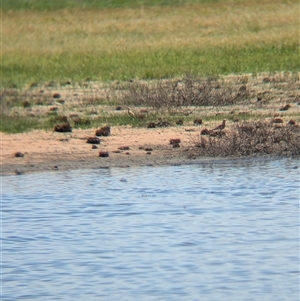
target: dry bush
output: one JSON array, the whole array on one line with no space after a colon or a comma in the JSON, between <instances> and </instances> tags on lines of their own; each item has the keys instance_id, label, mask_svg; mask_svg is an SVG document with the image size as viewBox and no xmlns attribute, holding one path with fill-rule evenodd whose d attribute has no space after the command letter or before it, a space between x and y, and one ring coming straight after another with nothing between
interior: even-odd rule
<instances>
[{"instance_id":1,"label":"dry bush","mask_svg":"<svg viewBox=\"0 0 300 301\"><path fill-rule=\"evenodd\" d=\"M235 85L231 83L229 84L212 78L204 79L191 76L188 76L183 79L175 81L160 81L153 83L148 83L140 82L124 84L119 88L119 91L123 91L123 100L125 104L139 106L151 106L155 109L165 108L169 109L173 107L178 108L186 106L205 106L230 105L242 102L245 100L250 98L250 92L246 85L239 84Z\"/></svg>"},{"instance_id":2,"label":"dry bush","mask_svg":"<svg viewBox=\"0 0 300 301\"><path fill-rule=\"evenodd\" d=\"M295 125L277 126L277 127L262 121L253 121L251 122L245 122L237 124L222 137L200 136L199 141L193 141L193 146L191 150L191 156L246 156L258 154L264 154L284 156L300 156L300 131L299 126Z\"/></svg>"}]
</instances>

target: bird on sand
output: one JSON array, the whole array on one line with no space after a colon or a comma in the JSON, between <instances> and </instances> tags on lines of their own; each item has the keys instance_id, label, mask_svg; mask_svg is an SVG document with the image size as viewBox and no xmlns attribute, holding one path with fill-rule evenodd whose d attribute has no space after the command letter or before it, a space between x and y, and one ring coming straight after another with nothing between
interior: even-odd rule
<instances>
[{"instance_id":1,"label":"bird on sand","mask_svg":"<svg viewBox=\"0 0 300 301\"><path fill-rule=\"evenodd\" d=\"M215 128L212 130L223 130L225 127L226 120L223 120L222 124L219 125Z\"/></svg>"},{"instance_id":2,"label":"bird on sand","mask_svg":"<svg viewBox=\"0 0 300 301\"><path fill-rule=\"evenodd\" d=\"M129 116L136 117L136 114L132 111L130 107L127 107L128 113Z\"/></svg>"}]
</instances>

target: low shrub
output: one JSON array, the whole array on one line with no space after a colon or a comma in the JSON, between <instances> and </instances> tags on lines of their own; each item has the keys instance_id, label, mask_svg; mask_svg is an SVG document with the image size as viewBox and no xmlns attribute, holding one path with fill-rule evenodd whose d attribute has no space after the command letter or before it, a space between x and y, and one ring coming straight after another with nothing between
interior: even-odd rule
<instances>
[{"instance_id":1,"label":"low shrub","mask_svg":"<svg viewBox=\"0 0 300 301\"><path fill-rule=\"evenodd\" d=\"M155 109L180 107L187 106L211 106L230 105L240 103L246 100L250 99L250 92L246 85L238 85L228 84L213 78L202 79L194 76L186 76L184 79L175 81L159 81L152 83L137 82L124 84L118 89L123 92L123 100L126 105L146 106L150 106Z\"/></svg>"},{"instance_id":2,"label":"low shrub","mask_svg":"<svg viewBox=\"0 0 300 301\"><path fill-rule=\"evenodd\" d=\"M300 156L300 129L298 125L294 125L288 124L284 126L275 125L261 121L257 121L245 122L247 121L234 125L233 128L225 132L225 135L213 137L209 135L207 136L199 136L198 140L193 142L190 155L195 156L246 156L260 154L264 154L284 156Z\"/></svg>"}]
</instances>

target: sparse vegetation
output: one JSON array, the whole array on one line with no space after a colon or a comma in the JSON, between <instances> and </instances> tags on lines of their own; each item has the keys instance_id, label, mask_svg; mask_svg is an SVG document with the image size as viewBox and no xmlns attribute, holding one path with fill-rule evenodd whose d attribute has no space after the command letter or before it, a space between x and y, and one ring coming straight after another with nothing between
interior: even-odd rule
<instances>
[{"instance_id":1,"label":"sparse vegetation","mask_svg":"<svg viewBox=\"0 0 300 301\"><path fill-rule=\"evenodd\" d=\"M235 125L229 130L225 132L219 132L223 135L214 135L213 137L210 135L201 135L198 141L194 141L190 155L191 156L237 156L262 155L295 156L300 154L300 129L299 125L289 125L275 126L267 122L259 121L252 121L250 122L244 122Z\"/></svg>"}]
</instances>

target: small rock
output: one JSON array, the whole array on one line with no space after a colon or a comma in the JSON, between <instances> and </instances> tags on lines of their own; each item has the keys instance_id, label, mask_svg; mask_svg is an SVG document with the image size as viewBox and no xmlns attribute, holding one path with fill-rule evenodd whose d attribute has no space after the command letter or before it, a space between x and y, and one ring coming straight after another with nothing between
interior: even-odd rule
<instances>
[{"instance_id":1,"label":"small rock","mask_svg":"<svg viewBox=\"0 0 300 301\"><path fill-rule=\"evenodd\" d=\"M16 152L14 155L14 157L24 157L24 154L20 152Z\"/></svg>"},{"instance_id":2,"label":"small rock","mask_svg":"<svg viewBox=\"0 0 300 301\"><path fill-rule=\"evenodd\" d=\"M176 139L170 139L170 143L171 145L178 144L182 141L178 138L174 138Z\"/></svg>"},{"instance_id":3,"label":"small rock","mask_svg":"<svg viewBox=\"0 0 300 301\"><path fill-rule=\"evenodd\" d=\"M106 151L100 151L99 153L99 157L109 157L109 153Z\"/></svg>"},{"instance_id":4,"label":"small rock","mask_svg":"<svg viewBox=\"0 0 300 301\"><path fill-rule=\"evenodd\" d=\"M289 104L285 105L285 106L280 108L280 111L287 111L291 106Z\"/></svg>"},{"instance_id":5,"label":"small rock","mask_svg":"<svg viewBox=\"0 0 300 301\"><path fill-rule=\"evenodd\" d=\"M201 135L209 135L210 133L210 131L206 128L201 131Z\"/></svg>"},{"instance_id":6,"label":"small rock","mask_svg":"<svg viewBox=\"0 0 300 301\"><path fill-rule=\"evenodd\" d=\"M88 137L86 143L93 144L100 144L100 139L96 137Z\"/></svg>"},{"instance_id":7,"label":"small rock","mask_svg":"<svg viewBox=\"0 0 300 301\"><path fill-rule=\"evenodd\" d=\"M264 77L263 80L264 83L268 83L271 82L271 79L268 77Z\"/></svg>"},{"instance_id":8,"label":"small rock","mask_svg":"<svg viewBox=\"0 0 300 301\"><path fill-rule=\"evenodd\" d=\"M95 135L98 136L110 136L111 132L111 130L110 126L106 126L108 125L101 127L101 128L96 130Z\"/></svg>"},{"instance_id":9,"label":"small rock","mask_svg":"<svg viewBox=\"0 0 300 301\"><path fill-rule=\"evenodd\" d=\"M120 150L128 150L131 148L128 146L122 146L117 148Z\"/></svg>"},{"instance_id":10,"label":"small rock","mask_svg":"<svg viewBox=\"0 0 300 301\"><path fill-rule=\"evenodd\" d=\"M272 123L278 123L276 124L283 123L283 120L280 118L274 118L272 121Z\"/></svg>"},{"instance_id":11,"label":"small rock","mask_svg":"<svg viewBox=\"0 0 300 301\"><path fill-rule=\"evenodd\" d=\"M55 93L51 96L56 99L57 99L61 97L62 96L58 93Z\"/></svg>"}]
</instances>

